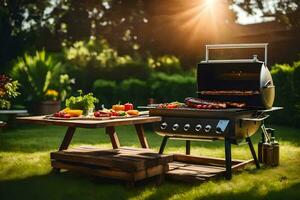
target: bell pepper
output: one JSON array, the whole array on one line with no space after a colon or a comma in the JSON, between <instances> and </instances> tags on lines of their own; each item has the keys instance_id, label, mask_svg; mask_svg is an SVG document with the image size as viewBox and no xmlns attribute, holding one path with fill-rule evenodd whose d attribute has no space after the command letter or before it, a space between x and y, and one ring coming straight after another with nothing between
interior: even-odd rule
<instances>
[{"instance_id":1,"label":"bell pepper","mask_svg":"<svg viewBox=\"0 0 300 200\"><path fill-rule=\"evenodd\" d=\"M133 110L134 106L133 108L133 104L128 102L129 103L124 104L125 111L132 110Z\"/></svg>"}]
</instances>

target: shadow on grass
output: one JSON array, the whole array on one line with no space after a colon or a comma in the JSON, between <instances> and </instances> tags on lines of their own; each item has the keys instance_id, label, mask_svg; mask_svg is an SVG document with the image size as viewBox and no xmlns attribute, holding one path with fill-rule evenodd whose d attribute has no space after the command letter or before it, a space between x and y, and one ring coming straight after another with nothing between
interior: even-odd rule
<instances>
[{"instance_id":1,"label":"shadow on grass","mask_svg":"<svg viewBox=\"0 0 300 200\"><path fill-rule=\"evenodd\" d=\"M109 179L106 179L88 176L70 172L64 172L59 174L50 173L42 176L34 176L19 180L4 181L0 182L0 196L2 200L11 199L21 199L25 200L30 199L45 199L43 200L66 199L78 200L85 199L99 199L103 200L108 199L112 200L117 199L127 199L137 197L139 197L140 193L148 189L152 191L149 196L150 199L166 199L175 194L185 193L194 187L191 185L185 185L170 183L164 184L160 187L155 186L155 178L145 181L138 182L135 187L127 187L126 182Z\"/></svg>"},{"instance_id":2,"label":"shadow on grass","mask_svg":"<svg viewBox=\"0 0 300 200\"><path fill-rule=\"evenodd\" d=\"M51 173L46 175L29 177L21 180L4 181L0 182L0 196L2 200L11 199L21 199L25 200L30 199L43 199L47 200L64 199L71 199L75 200L84 199L99 199L104 200L125 199L134 198L150 200L162 199L169 199L172 197L176 197L176 199L190 199L188 198L211 200L215 199L230 200L270 199L274 200L291 199L299 199L300 183L293 184L280 190L274 190L270 189L266 194L260 194L258 191L260 186L256 186L244 192L238 192L228 191L215 194L206 193L202 191L198 194L197 190L201 190L201 184L188 184L173 182L166 182L162 185L158 187L155 185L153 180L149 180L140 182L134 187L129 188L125 186L125 182L107 179L103 179L70 172L65 172L60 174L55 174Z\"/></svg>"},{"instance_id":3,"label":"shadow on grass","mask_svg":"<svg viewBox=\"0 0 300 200\"><path fill-rule=\"evenodd\" d=\"M259 200L265 200L269 199L276 200L285 200L283 199L290 200L294 200L299 199L300 191L300 183L295 183L281 190L272 190L267 193L262 195L257 192L259 189L258 187L254 187L249 190L250 191L238 193L228 192L223 192L220 194L208 195L204 197L206 198L194 198L196 199L215 200L215 199L230 200L244 200L242 199L249 200L254 200L252 199Z\"/></svg>"}]
</instances>

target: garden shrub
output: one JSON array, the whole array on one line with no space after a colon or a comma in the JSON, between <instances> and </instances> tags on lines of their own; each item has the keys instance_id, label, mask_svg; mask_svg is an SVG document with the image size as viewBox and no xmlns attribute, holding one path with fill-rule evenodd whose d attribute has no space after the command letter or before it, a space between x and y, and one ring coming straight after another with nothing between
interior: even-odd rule
<instances>
[{"instance_id":1,"label":"garden shrub","mask_svg":"<svg viewBox=\"0 0 300 200\"><path fill-rule=\"evenodd\" d=\"M196 79L194 76L188 75L184 75L176 74L170 75L163 73L155 73L149 81L149 85L151 86L152 97L156 98L158 102L182 101L183 101L185 97L192 96L196 96Z\"/></svg>"},{"instance_id":2,"label":"garden shrub","mask_svg":"<svg viewBox=\"0 0 300 200\"><path fill-rule=\"evenodd\" d=\"M276 65L274 66L271 71L274 82L276 89L276 96L274 104L276 106L283 106L284 110L276 112L272 115L271 121L274 123L288 125L296 126L300 127L300 125L298 122L300 119L300 66L299 62L295 62L293 66L287 65L288 64Z\"/></svg>"},{"instance_id":3,"label":"garden shrub","mask_svg":"<svg viewBox=\"0 0 300 200\"><path fill-rule=\"evenodd\" d=\"M111 106L115 102L118 97L117 96L117 91L116 82L114 81L99 79L95 81L93 87L93 94L99 99L100 103L100 104L104 104L107 107Z\"/></svg>"},{"instance_id":4,"label":"garden shrub","mask_svg":"<svg viewBox=\"0 0 300 200\"><path fill-rule=\"evenodd\" d=\"M20 87L21 95L22 102L36 102L40 101L47 100L47 93L49 89L58 90L60 96L59 100L64 100L66 97L68 92L70 92L70 85L75 81L66 74L63 74L64 68L61 62L54 59L51 55L47 53L43 50L44 51L36 51L34 55L32 55L25 53L23 57L17 58L11 72L12 77L17 80L18 80L21 85Z\"/></svg>"},{"instance_id":5,"label":"garden shrub","mask_svg":"<svg viewBox=\"0 0 300 200\"><path fill-rule=\"evenodd\" d=\"M149 90L150 89L146 81L139 80L139 79L138 79L133 78L122 81L120 84L119 91L120 99L121 103L127 103L125 102L130 101L136 105L146 105L147 103L148 98L150 97Z\"/></svg>"},{"instance_id":6,"label":"garden shrub","mask_svg":"<svg viewBox=\"0 0 300 200\"><path fill-rule=\"evenodd\" d=\"M158 57L155 59L150 57L149 59L148 57L148 65L156 71L159 72L167 73L168 74L181 73L182 71L182 69L180 61L176 56L170 55L165 55L163 56Z\"/></svg>"},{"instance_id":7,"label":"garden shrub","mask_svg":"<svg viewBox=\"0 0 300 200\"><path fill-rule=\"evenodd\" d=\"M148 79L150 75L151 70L147 63L142 59L137 56L133 59L130 55L119 55L117 51L109 46L106 40L102 39L91 39L88 41L80 41L76 42L69 47L65 48L66 65L71 76L76 78L76 85L75 89L82 89L89 92L93 86L94 80L100 79L113 80L120 82L126 79L132 78L143 79Z\"/></svg>"}]
</instances>

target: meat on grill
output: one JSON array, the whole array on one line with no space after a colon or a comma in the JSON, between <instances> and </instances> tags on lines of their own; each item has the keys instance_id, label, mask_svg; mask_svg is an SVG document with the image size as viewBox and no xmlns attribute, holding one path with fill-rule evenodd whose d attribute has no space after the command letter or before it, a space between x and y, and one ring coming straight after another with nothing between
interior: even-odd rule
<instances>
[{"instance_id":1,"label":"meat on grill","mask_svg":"<svg viewBox=\"0 0 300 200\"><path fill-rule=\"evenodd\" d=\"M228 90L224 91L218 90L207 90L205 91L201 91L197 93L200 93L202 95L220 95L237 96L248 96L255 95L259 94L259 91L247 90L243 91L235 90Z\"/></svg>"},{"instance_id":2,"label":"meat on grill","mask_svg":"<svg viewBox=\"0 0 300 200\"><path fill-rule=\"evenodd\" d=\"M244 103L230 102L226 102L214 101L201 99L199 98L188 97L184 99L187 106L192 107L200 108L215 109L223 109L228 107L235 108L242 108L246 107L246 104Z\"/></svg>"},{"instance_id":3,"label":"meat on grill","mask_svg":"<svg viewBox=\"0 0 300 200\"><path fill-rule=\"evenodd\" d=\"M213 108L217 109L222 108L226 108L226 103L222 102L211 101L207 100L199 99L200 98L187 97L186 99L185 97L185 102L187 106L192 107L197 107L199 105L205 105L210 106L207 108Z\"/></svg>"}]
</instances>

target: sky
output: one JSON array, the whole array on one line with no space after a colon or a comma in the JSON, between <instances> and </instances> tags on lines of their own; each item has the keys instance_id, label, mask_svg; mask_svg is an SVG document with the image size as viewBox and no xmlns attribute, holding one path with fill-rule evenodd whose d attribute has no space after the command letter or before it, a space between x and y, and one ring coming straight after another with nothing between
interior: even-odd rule
<instances>
[{"instance_id":1,"label":"sky","mask_svg":"<svg viewBox=\"0 0 300 200\"><path fill-rule=\"evenodd\" d=\"M233 5L232 8L233 10L237 11L238 19L237 18L237 23L242 24L247 24L260 23L266 21L271 21L275 19L273 18L264 18L262 17L262 13L258 10L256 11L256 15L251 15L247 14L247 13L237 6L235 5Z\"/></svg>"}]
</instances>

